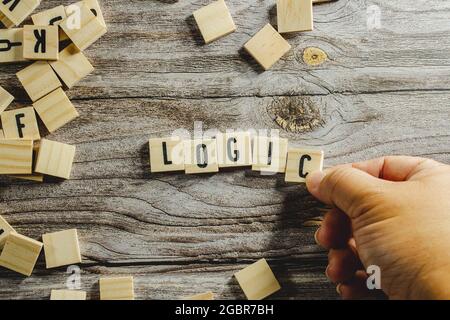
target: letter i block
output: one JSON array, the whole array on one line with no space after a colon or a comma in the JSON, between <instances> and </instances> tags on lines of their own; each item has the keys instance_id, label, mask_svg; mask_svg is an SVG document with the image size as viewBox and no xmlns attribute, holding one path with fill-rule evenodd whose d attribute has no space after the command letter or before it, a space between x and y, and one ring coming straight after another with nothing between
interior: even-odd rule
<instances>
[{"instance_id":1,"label":"letter i block","mask_svg":"<svg viewBox=\"0 0 450 320\"><path fill-rule=\"evenodd\" d=\"M14 140L0 139L0 174L32 174L33 150L33 141L29 140Z\"/></svg>"},{"instance_id":2,"label":"letter i block","mask_svg":"<svg viewBox=\"0 0 450 320\"><path fill-rule=\"evenodd\" d=\"M0 250L3 248L7 238L8 237L10 233L15 232L15 231L1 215L0 218Z\"/></svg>"},{"instance_id":3,"label":"letter i block","mask_svg":"<svg viewBox=\"0 0 450 320\"><path fill-rule=\"evenodd\" d=\"M0 115L2 122L4 134L6 139L18 139L39 140L40 136L35 113L34 109L31 107L25 107L27 108L22 108L4 112Z\"/></svg>"},{"instance_id":4,"label":"letter i block","mask_svg":"<svg viewBox=\"0 0 450 320\"><path fill-rule=\"evenodd\" d=\"M302 183L306 182L306 178L309 173L316 171L321 171L323 167L324 152L320 150L302 149L291 149L288 151L287 162L285 180L287 182L295 182Z\"/></svg>"},{"instance_id":5,"label":"letter i block","mask_svg":"<svg viewBox=\"0 0 450 320\"><path fill-rule=\"evenodd\" d=\"M42 236L47 269L52 268L68 265L74 264L81 263L81 257L78 239L77 230L75 229L72 229L63 231L45 234Z\"/></svg>"},{"instance_id":6,"label":"letter i block","mask_svg":"<svg viewBox=\"0 0 450 320\"><path fill-rule=\"evenodd\" d=\"M14 97L8 92L0 86L0 114L9 106L14 99Z\"/></svg>"},{"instance_id":7,"label":"letter i block","mask_svg":"<svg viewBox=\"0 0 450 320\"><path fill-rule=\"evenodd\" d=\"M25 25L23 29L23 54L25 59L32 60L58 60L59 54L59 31L58 26L47 26Z\"/></svg>"},{"instance_id":8,"label":"letter i block","mask_svg":"<svg viewBox=\"0 0 450 320\"><path fill-rule=\"evenodd\" d=\"M62 86L60 82L55 73L47 62L43 61L37 61L24 69L20 71L16 74L18 78L25 90L28 94L33 102L43 97L49 93Z\"/></svg>"},{"instance_id":9,"label":"letter i block","mask_svg":"<svg viewBox=\"0 0 450 320\"><path fill-rule=\"evenodd\" d=\"M152 139L149 140L150 162L151 168L151 172L160 172L181 171L185 169L184 158L184 146L183 142L180 138L176 137L168 137L170 138Z\"/></svg>"},{"instance_id":10,"label":"letter i block","mask_svg":"<svg viewBox=\"0 0 450 320\"><path fill-rule=\"evenodd\" d=\"M274 137L257 136L254 140L253 151L253 163L252 170L256 171L278 173L284 173L286 169L286 163L288 144L288 140L286 139Z\"/></svg>"},{"instance_id":11,"label":"letter i block","mask_svg":"<svg viewBox=\"0 0 450 320\"><path fill-rule=\"evenodd\" d=\"M219 170L217 155L217 145L215 139L200 139L198 140L194 140L184 141L185 169L185 174L209 173L218 172Z\"/></svg>"},{"instance_id":12,"label":"letter i block","mask_svg":"<svg viewBox=\"0 0 450 320\"><path fill-rule=\"evenodd\" d=\"M51 290L51 293L50 300L70 300L74 301L75 300L86 300L86 293L85 291L71 290Z\"/></svg>"},{"instance_id":13,"label":"letter i block","mask_svg":"<svg viewBox=\"0 0 450 320\"><path fill-rule=\"evenodd\" d=\"M23 54L23 28L14 28L7 30L0 30L0 63L4 63L24 61Z\"/></svg>"},{"instance_id":14,"label":"letter i block","mask_svg":"<svg viewBox=\"0 0 450 320\"><path fill-rule=\"evenodd\" d=\"M100 278L99 282L100 292L100 300L134 300L134 292L133 277L128 277L104 278Z\"/></svg>"},{"instance_id":15,"label":"letter i block","mask_svg":"<svg viewBox=\"0 0 450 320\"><path fill-rule=\"evenodd\" d=\"M40 3L40 0L2 0L0 3L0 10L6 17L10 21L16 26L20 24L37 8Z\"/></svg>"},{"instance_id":16,"label":"letter i block","mask_svg":"<svg viewBox=\"0 0 450 320\"><path fill-rule=\"evenodd\" d=\"M42 138L38 154L35 171L42 174L48 175L65 179L69 179L70 177L73 162L75 153L75 146L68 145L66 144L48 140Z\"/></svg>"},{"instance_id":17,"label":"letter i block","mask_svg":"<svg viewBox=\"0 0 450 320\"><path fill-rule=\"evenodd\" d=\"M228 167L233 167L252 166L252 159L251 140L250 133L246 132L242 132L230 133L220 133L216 135L218 155L219 168Z\"/></svg>"}]
</instances>

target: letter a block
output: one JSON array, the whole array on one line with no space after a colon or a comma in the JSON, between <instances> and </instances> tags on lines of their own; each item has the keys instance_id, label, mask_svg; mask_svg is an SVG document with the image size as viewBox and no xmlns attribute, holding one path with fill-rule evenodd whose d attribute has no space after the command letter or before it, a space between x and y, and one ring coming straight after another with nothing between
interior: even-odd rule
<instances>
[{"instance_id":1,"label":"letter a block","mask_svg":"<svg viewBox=\"0 0 450 320\"><path fill-rule=\"evenodd\" d=\"M281 33L295 32L306 31L313 31L313 11L312 6L313 2L310 0L277 0L277 9L278 31Z\"/></svg>"},{"instance_id":2,"label":"letter a block","mask_svg":"<svg viewBox=\"0 0 450 320\"><path fill-rule=\"evenodd\" d=\"M32 174L33 154L33 141L29 140L14 140L0 139L0 174Z\"/></svg>"},{"instance_id":3,"label":"letter a block","mask_svg":"<svg viewBox=\"0 0 450 320\"><path fill-rule=\"evenodd\" d=\"M168 137L170 138L152 139L149 140L150 162L151 168L151 172L160 172L181 171L185 169L184 158L184 146L183 142L180 138L176 137Z\"/></svg>"},{"instance_id":4,"label":"letter a block","mask_svg":"<svg viewBox=\"0 0 450 320\"><path fill-rule=\"evenodd\" d=\"M106 278L100 278L99 282L100 292L100 300L134 300L134 292L133 277L128 277Z\"/></svg>"},{"instance_id":5,"label":"letter a block","mask_svg":"<svg viewBox=\"0 0 450 320\"><path fill-rule=\"evenodd\" d=\"M15 232L15 231L1 215L0 218L0 250L3 248L7 238L8 237L10 233Z\"/></svg>"},{"instance_id":6,"label":"letter a block","mask_svg":"<svg viewBox=\"0 0 450 320\"><path fill-rule=\"evenodd\" d=\"M62 86L60 82L55 73L50 66L46 61L37 61L24 69L20 71L16 74L18 78L25 90L28 94L33 102L43 97L49 93Z\"/></svg>"},{"instance_id":7,"label":"letter a block","mask_svg":"<svg viewBox=\"0 0 450 320\"><path fill-rule=\"evenodd\" d=\"M68 265L74 264L81 263L81 257L78 239L77 230L75 229L72 229L63 231L45 234L42 236L47 269L52 268Z\"/></svg>"},{"instance_id":8,"label":"letter a block","mask_svg":"<svg viewBox=\"0 0 450 320\"><path fill-rule=\"evenodd\" d=\"M40 148L38 154L36 166L35 171L39 173L66 179L70 178L71 171L75 153L75 146L68 145L66 144L48 140L42 138Z\"/></svg>"},{"instance_id":9,"label":"letter a block","mask_svg":"<svg viewBox=\"0 0 450 320\"><path fill-rule=\"evenodd\" d=\"M201 139L195 140L184 141L185 167L185 174L209 173L218 172L219 170L217 155L217 145L215 139Z\"/></svg>"},{"instance_id":10,"label":"letter a block","mask_svg":"<svg viewBox=\"0 0 450 320\"><path fill-rule=\"evenodd\" d=\"M25 59L32 60L58 60L59 54L59 31L58 26L45 26L25 25L23 29L23 54Z\"/></svg>"},{"instance_id":11,"label":"letter a block","mask_svg":"<svg viewBox=\"0 0 450 320\"><path fill-rule=\"evenodd\" d=\"M23 22L38 6L40 4L40 0L2 0L0 3L0 12L4 14L8 20L16 26Z\"/></svg>"},{"instance_id":12,"label":"letter a block","mask_svg":"<svg viewBox=\"0 0 450 320\"><path fill-rule=\"evenodd\" d=\"M6 139L19 139L38 140L40 139L40 135L37 123L35 112L32 107L22 108L3 112L0 117L2 121L4 134Z\"/></svg>"},{"instance_id":13,"label":"letter a block","mask_svg":"<svg viewBox=\"0 0 450 320\"><path fill-rule=\"evenodd\" d=\"M250 166L252 165L252 161L251 138L249 132L238 132L234 133L220 133L216 135L218 159L220 168L229 167L235 167Z\"/></svg>"},{"instance_id":14,"label":"letter a block","mask_svg":"<svg viewBox=\"0 0 450 320\"><path fill-rule=\"evenodd\" d=\"M23 28L13 28L15 29L4 30L0 30L0 63L4 63L24 61L23 52Z\"/></svg>"},{"instance_id":15,"label":"letter a block","mask_svg":"<svg viewBox=\"0 0 450 320\"><path fill-rule=\"evenodd\" d=\"M323 167L324 156L324 152L320 150L304 149L291 149L288 151L285 181L290 182L304 183L308 174L315 171L321 171Z\"/></svg>"},{"instance_id":16,"label":"letter a block","mask_svg":"<svg viewBox=\"0 0 450 320\"><path fill-rule=\"evenodd\" d=\"M288 140L280 138L274 137L257 136L254 140L253 144L253 163L252 170L256 171L278 173L284 173L286 168L286 161L288 145Z\"/></svg>"}]
</instances>

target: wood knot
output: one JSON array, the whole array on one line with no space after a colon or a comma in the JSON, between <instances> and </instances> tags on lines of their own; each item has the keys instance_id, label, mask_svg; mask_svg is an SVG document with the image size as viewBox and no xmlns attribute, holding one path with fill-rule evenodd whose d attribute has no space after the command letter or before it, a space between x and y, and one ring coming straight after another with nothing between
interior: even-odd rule
<instances>
[{"instance_id":1,"label":"wood knot","mask_svg":"<svg viewBox=\"0 0 450 320\"><path fill-rule=\"evenodd\" d=\"M309 132L322 125L323 125L323 122L319 109L309 97L282 97L274 100L268 108L268 111L278 125L285 130L296 133L300 133Z\"/></svg>"},{"instance_id":2,"label":"wood knot","mask_svg":"<svg viewBox=\"0 0 450 320\"><path fill-rule=\"evenodd\" d=\"M323 63L327 60L328 56L327 55L323 50L316 47L309 47L304 50L303 55L303 59L305 63L311 66L317 66Z\"/></svg>"}]
</instances>

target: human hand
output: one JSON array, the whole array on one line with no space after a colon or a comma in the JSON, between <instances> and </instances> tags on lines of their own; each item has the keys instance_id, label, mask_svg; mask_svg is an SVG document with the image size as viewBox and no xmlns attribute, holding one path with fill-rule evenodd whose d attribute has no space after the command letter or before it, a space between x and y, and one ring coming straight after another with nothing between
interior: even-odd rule
<instances>
[{"instance_id":1,"label":"human hand","mask_svg":"<svg viewBox=\"0 0 450 320\"><path fill-rule=\"evenodd\" d=\"M311 194L323 202L334 207L325 216L322 225L316 233L316 241L329 250L329 263L326 273L330 280L338 284L338 291L344 299L367 298L373 293L366 286L367 275L364 270L372 264L381 268L381 289L392 299L450 299L450 166L429 159L397 156L376 159L363 162L339 166L319 172L311 173L307 178L307 187Z\"/></svg>"}]
</instances>

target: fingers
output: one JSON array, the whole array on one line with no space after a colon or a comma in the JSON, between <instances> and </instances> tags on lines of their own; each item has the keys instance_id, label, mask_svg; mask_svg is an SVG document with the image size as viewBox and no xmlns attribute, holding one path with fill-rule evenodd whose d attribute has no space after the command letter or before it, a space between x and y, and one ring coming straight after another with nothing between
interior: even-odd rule
<instances>
[{"instance_id":1,"label":"fingers","mask_svg":"<svg viewBox=\"0 0 450 320\"><path fill-rule=\"evenodd\" d=\"M335 250L335 249L330 250L328 257L329 263L326 272L327 277L334 283L342 283L346 282L351 281L358 269L362 269L362 263L356 255L351 248L347 247L349 248Z\"/></svg>"},{"instance_id":2,"label":"fingers","mask_svg":"<svg viewBox=\"0 0 450 320\"><path fill-rule=\"evenodd\" d=\"M324 219L321 226L317 231L315 235L316 242L323 247L328 249L335 248L343 248L347 246L348 242L352 234L350 218L340 210L336 208L325 214Z\"/></svg>"}]
</instances>

